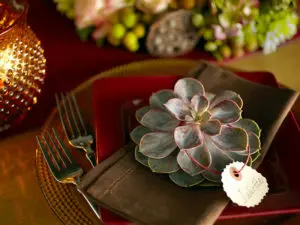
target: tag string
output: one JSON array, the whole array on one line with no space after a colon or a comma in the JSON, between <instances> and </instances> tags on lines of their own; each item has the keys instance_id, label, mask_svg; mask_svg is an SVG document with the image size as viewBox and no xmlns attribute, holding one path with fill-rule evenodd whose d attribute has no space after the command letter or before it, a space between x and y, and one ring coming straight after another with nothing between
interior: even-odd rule
<instances>
[{"instance_id":1,"label":"tag string","mask_svg":"<svg viewBox=\"0 0 300 225\"><path fill-rule=\"evenodd\" d=\"M197 165L210 172L218 175L222 174L222 172L216 170L210 169L211 168L204 166L206 165L203 165L193 158L190 153L189 153L187 149L184 150L185 152L192 161ZM241 173L241 172L248 163L250 159L251 154L250 153L250 145L248 145L247 150L247 157L246 161L242 167L239 171L234 171L234 174L238 174Z\"/></svg>"}]
</instances>

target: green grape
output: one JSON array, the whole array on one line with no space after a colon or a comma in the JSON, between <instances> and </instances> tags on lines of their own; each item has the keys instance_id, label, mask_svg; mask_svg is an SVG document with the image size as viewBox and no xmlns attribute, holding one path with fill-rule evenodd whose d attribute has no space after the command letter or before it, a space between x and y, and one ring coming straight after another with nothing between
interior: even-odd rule
<instances>
[{"instance_id":1,"label":"green grape","mask_svg":"<svg viewBox=\"0 0 300 225\"><path fill-rule=\"evenodd\" d=\"M121 17L126 16L126 15L134 13L134 11L133 7L127 7L122 9L121 8L120 13Z\"/></svg>"},{"instance_id":2,"label":"green grape","mask_svg":"<svg viewBox=\"0 0 300 225\"><path fill-rule=\"evenodd\" d=\"M210 29L205 29L203 33L203 36L205 40L212 40L214 38L213 31Z\"/></svg>"},{"instance_id":3,"label":"green grape","mask_svg":"<svg viewBox=\"0 0 300 225\"><path fill-rule=\"evenodd\" d=\"M238 57L237 58L244 56L245 52L244 52L243 48L234 48L233 53L234 57Z\"/></svg>"},{"instance_id":4,"label":"green grape","mask_svg":"<svg viewBox=\"0 0 300 225\"><path fill-rule=\"evenodd\" d=\"M56 2L56 7L58 11L64 15L66 15L69 19L73 19L74 17L75 12L73 11L75 10L74 8L75 0L54 0L55 4Z\"/></svg>"},{"instance_id":5,"label":"green grape","mask_svg":"<svg viewBox=\"0 0 300 225\"><path fill-rule=\"evenodd\" d=\"M232 52L231 48L227 45L224 45L220 47L220 52L223 58L227 59L231 57L232 56Z\"/></svg>"},{"instance_id":6,"label":"green grape","mask_svg":"<svg viewBox=\"0 0 300 225\"><path fill-rule=\"evenodd\" d=\"M121 44L121 40L119 39L114 38L111 34L112 33L108 34L108 42L112 45L117 47L118 46Z\"/></svg>"},{"instance_id":7,"label":"green grape","mask_svg":"<svg viewBox=\"0 0 300 225\"><path fill-rule=\"evenodd\" d=\"M245 47L247 51L251 52L256 51L258 47L258 43L257 38L255 35L251 35L246 38L246 42Z\"/></svg>"},{"instance_id":8,"label":"green grape","mask_svg":"<svg viewBox=\"0 0 300 225\"><path fill-rule=\"evenodd\" d=\"M192 17L192 22L195 27L199 28L204 25L204 18L202 14L194 13Z\"/></svg>"},{"instance_id":9,"label":"green grape","mask_svg":"<svg viewBox=\"0 0 300 225\"><path fill-rule=\"evenodd\" d=\"M128 28L132 28L136 25L137 21L137 15L133 13L128 13L130 14L126 14L122 15L122 23Z\"/></svg>"},{"instance_id":10,"label":"green grape","mask_svg":"<svg viewBox=\"0 0 300 225\"><path fill-rule=\"evenodd\" d=\"M207 42L204 47L206 51L212 52L216 50L217 49L217 45L213 42Z\"/></svg>"},{"instance_id":11,"label":"green grape","mask_svg":"<svg viewBox=\"0 0 300 225\"><path fill-rule=\"evenodd\" d=\"M133 31L136 35L138 38L142 38L144 37L146 32L145 30L145 26L142 24L138 24L134 27Z\"/></svg>"},{"instance_id":12,"label":"green grape","mask_svg":"<svg viewBox=\"0 0 300 225\"><path fill-rule=\"evenodd\" d=\"M123 43L128 50L134 52L138 50L139 46L138 39L134 32L127 32L123 40Z\"/></svg>"},{"instance_id":13,"label":"green grape","mask_svg":"<svg viewBox=\"0 0 300 225\"><path fill-rule=\"evenodd\" d=\"M119 15L118 13L116 13L112 14L109 18L109 21L113 24L119 23L120 22Z\"/></svg>"},{"instance_id":14,"label":"green grape","mask_svg":"<svg viewBox=\"0 0 300 225\"><path fill-rule=\"evenodd\" d=\"M126 32L126 28L124 27L125 26L119 23L116 24L114 24L111 30L111 36L115 39L122 39L124 36Z\"/></svg>"}]
</instances>

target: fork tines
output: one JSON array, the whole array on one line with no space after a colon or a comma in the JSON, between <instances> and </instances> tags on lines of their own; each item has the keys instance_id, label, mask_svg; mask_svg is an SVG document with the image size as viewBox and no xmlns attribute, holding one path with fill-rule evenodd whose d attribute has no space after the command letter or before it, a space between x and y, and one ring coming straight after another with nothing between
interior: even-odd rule
<instances>
[{"instance_id":1,"label":"fork tines","mask_svg":"<svg viewBox=\"0 0 300 225\"><path fill-rule=\"evenodd\" d=\"M69 150L65 145L55 129L53 127L52 130L53 134L52 134L48 131L45 132L41 134L41 138L37 137L36 136L37 142L49 167L51 171L57 179L61 179L61 178L58 173L63 169L72 166L74 170L75 169L78 169L78 171L82 170L81 168L76 162L73 158Z\"/></svg>"},{"instance_id":2,"label":"fork tines","mask_svg":"<svg viewBox=\"0 0 300 225\"><path fill-rule=\"evenodd\" d=\"M87 130L85 125L83 121L83 118L80 112L77 101L75 97L72 93L61 93L60 97L56 94L55 96L57 107L62 125L65 132L69 140L81 136L87 135Z\"/></svg>"}]
</instances>

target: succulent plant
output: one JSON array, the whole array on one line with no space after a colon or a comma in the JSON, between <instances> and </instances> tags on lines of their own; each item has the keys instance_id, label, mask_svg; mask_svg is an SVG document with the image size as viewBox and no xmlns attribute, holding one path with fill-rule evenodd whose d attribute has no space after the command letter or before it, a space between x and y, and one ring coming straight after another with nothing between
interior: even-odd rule
<instances>
[{"instance_id":1,"label":"succulent plant","mask_svg":"<svg viewBox=\"0 0 300 225\"><path fill-rule=\"evenodd\" d=\"M236 93L232 91L226 90L216 94L206 93L202 84L199 80L192 78L181 78L175 85L174 90L162 90L155 93L151 96L149 105L140 109L136 113L136 117L141 125L135 128L131 133L131 138L137 145L135 151L135 157L137 161L150 168L153 172L169 174L170 179L179 186L188 187L198 185L211 185L211 183L205 182L205 180L216 184L221 182L220 174L213 171L222 171L226 165L234 161L238 161L245 162L250 151L252 161L259 156L260 146L260 129L255 121L241 118L243 102L240 96Z\"/></svg>"}]
</instances>

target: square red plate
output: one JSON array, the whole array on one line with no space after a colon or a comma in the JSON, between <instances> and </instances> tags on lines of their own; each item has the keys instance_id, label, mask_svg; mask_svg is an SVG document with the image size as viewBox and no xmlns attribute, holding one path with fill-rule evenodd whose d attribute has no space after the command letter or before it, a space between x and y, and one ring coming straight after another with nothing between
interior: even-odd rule
<instances>
[{"instance_id":1,"label":"square red plate","mask_svg":"<svg viewBox=\"0 0 300 225\"><path fill-rule=\"evenodd\" d=\"M128 126L129 120L137 109L133 101L138 99L143 100L145 104L152 93L162 89L173 89L174 85L181 76L175 75L158 75L154 76L133 76L104 78L95 81L93 85L93 104L95 117L97 157L99 163L104 160L124 145L128 139L128 134L131 127ZM218 219L226 219L261 216L300 212L300 191L300 179L295 179L296 171L300 171L300 129L292 113L290 113L283 123L273 142L270 150L259 170L267 178L270 188L269 194L259 206L249 209L229 204ZM242 72L237 72L238 75L248 80L270 86L279 87L274 77L271 73L261 72L250 73ZM105 224L129 224L125 220L101 208L101 211Z\"/></svg>"}]
</instances>

